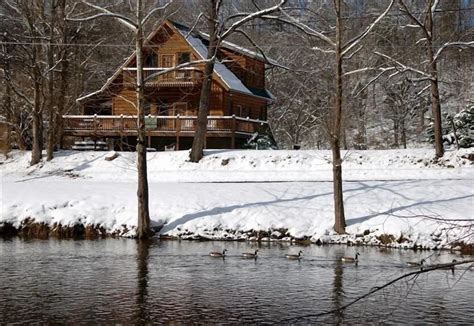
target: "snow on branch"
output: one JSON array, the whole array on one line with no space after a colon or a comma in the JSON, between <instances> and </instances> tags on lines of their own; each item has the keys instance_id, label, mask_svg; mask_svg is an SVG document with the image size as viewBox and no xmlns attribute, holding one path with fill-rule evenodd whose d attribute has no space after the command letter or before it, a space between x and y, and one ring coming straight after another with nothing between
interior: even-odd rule
<instances>
[{"instance_id":1,"label":"snow on branch","mask_svg":"<svg viewBox=\"0 0 474 326\"><path fill-rule=\"evenodd\" d=\"M431 7L431 14L433 18L434 16L434 14L439 3L439 0L435 0L432 6Z\"/></svg>"},{"instance_id":2,"label":"snow on branch","mask_svg":"<svg viewBox=\"0 0 474 326\"><path fill-rule=\"evenodd\" d=\"M404 2L404 0L398 0L399 7L400 11L404 13L413 21L415 25L422 29L427 38L431 38L430 32L428 30L424 24L416 17L413 14L409 9ZM406 25L409 27L415 27L412 25Z\"/></svg>"},{"instance_id":3,"label":"snow on branch","mask_svg":"<svg viewBox=\"0 0 474 326\"><path fill-rule=\"evenodd\" d=\"M474 48L474 41L470 41L472 42L450 42L446 43L440 48L438 50L434 56L434 60L436 61L441 53L446 49L450 47L457 47L462 49L467 48Z\"/></svg>"},{"instance_id":4,"label":"snow on branch","mask_svg":"<svg viewBox=\"0 0 474 326\"><path fill-rule=\"evenodd\" d=\"M184 63L173 67L162 69L159 71L155 73L151 74L144 79L144 83L145 83L154 78L161 75L174 71L184 68L191 67L200 64L204 64L215 59L215 57L214 57L210 59L197 60L189 62Z\"/></svg>"},{"instance_id":5,"label":"snow on branch","mask_svg":"<svg viewBox=\"0 0 474 326\"><path fill-rule=\"evenodd\" d=\"M324 49L316 46L311 47L312 50L315 50L326 54L335 53L335 50L328 49Z\"/></svg>"},{"instance_id":6,"label":"snow on branch","mask_svg":"<svg viewBox=\"0 0 474 326\"><path fill-rule=\"evenodd\" d=\"M415 95L420 96L426 91L430 88L430 85L428 85L426 86Z\"/></svg>"},{"instance_id":7,"label":"snow on branch","mask_svg":"<svg viewBox=\"0 0 474 326\"><path fill-rule=\"evenodd\" d=\"M86 1L81 2L97 10L103 12L89 17L81 18L65 18L69 21L72 21L83 22L92 20L103 17L110 17L115 18L131 30L136 31L138 27L136 23L127 17L116 13L114 13L104 8L90 3Z\"/></svg>"},{"instance_id":8,"label":"snow on branch","mask_svg":"<svg viewBox=\"0 0 474 326\"><path fill-rule=\"evenodd\" d=\"M342 75L345 76L347 76L358 73L363 72L364 72L375 70L379 70L379 69L371 67L367 67L363 68L357 69L350 71L346 72Z\"/></svg>"},{"instance_id":9,"label":"snow on branch","mask_svg":"<svg viewBox=\"0 0 474 326\"><path fill-rule=\"evenodd\" d=\"M281 14L282 13L290 20L286 20L280 19L280 21L287 23L296 27L305 33L305 34L316 37L321 40L325 42L329 45L334 48L336 47L336 43L334 42L328 37L322 33L310 27L291 16L283 10L281 10Z\"/></svg>"},{"instance_id":10,"label":"snow on branch","mask_svg":"<svg viewBox=\"0 0 474 326\"><path fill-rule=\"evenodd\" d=\"M230 35L237 29L241 26L250 21L274 12L280 10L282 6L286 3L287 0L280 0L280 2L274 6L252 13L235 22L220 35L220 40L223 40Z\"/></svg>"},{"instance_id":11,"label":"snow on branch","mask_svg":"<svg viewBox=\"0 0 474 326\"><path fill-rule=\"evenodd\" d=\"M257 50L262 56L266 62L267 63L270 65L286 70L290 70L289 68L282 65L278 64L274 62L272 63L268 58L263 50L247 33L240 29L236 29L235 32L237 32L243 35Z\"/></svg>"},{"instance_id":12,"label":"snow on branch","mask_svg":"<svg viewBox=\"0 0 474 326\"><path fill-rule=\"evenodd\" d=\"M391 0L388 6L385 10L385 11L380 14L365 30L365 31L360 34L347 42L342 48L343 49L341 53L342 57L343 56L348 53L351 49L360 43L373 29L387 14L391 9L393 5L395 0Z\"/></svg>"},{"instance_id":13,"label":"snow on branch","mask_svg":"<svg viewBox=\"0 0 474 326\"><path fill-rule=\"evenodd\" d=\"M393 63L397 64L401 69L402 67L402 72L409 71L419 74L427 78L428 79L432 80L433 78L432 76L418 69L405 65L393 58L385 54L375 51L374 53L388 60Z\"/></svg>"},{"instance_id":14,"label":"snow on branch","mask_svg":"<svg viewBox=\"0 0 474 326\"><path fill-rule=\"evenodd\" d=\"M363 87L353 96L357 97L358 96L373 83L375 82L382 76L387 72L393 71L397 69L394 67L389 67L387 68L380 68L381 72L373 78ZM361 68L363 69L355 70L356 71L346 73L346 74L359 72L360 71L365 71L374 70L374 68ZM393 76L394 76L394 74L390 75Z\"/></svg>"},{"instance_id":15,"label":"snow on branch","mask_svg":"<svg viewBox=\"0 0 474 326\"><path fill-rule=\"evenodd\" d=\"M160 7L157 7L153 9L143 18L142 23L143 24L145 24L148 20L149 19L157 12L165 10L173 1L174 0L170 0L168 3Z\"/></svg>"}]
</instances>

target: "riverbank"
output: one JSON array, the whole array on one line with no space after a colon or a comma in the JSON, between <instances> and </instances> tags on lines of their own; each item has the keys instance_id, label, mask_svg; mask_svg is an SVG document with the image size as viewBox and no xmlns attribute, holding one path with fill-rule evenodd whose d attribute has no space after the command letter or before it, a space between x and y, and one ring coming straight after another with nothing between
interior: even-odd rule
<instances>
[{"instance_id":1,"label":"riverbank","mask_svg":"<svg viewBox=\"0 0 474 326\"><path fill-rule=\"evenodd\" d=\"M257 241L304 241L318 243L346 243L415 248L451 248L457 240L465 244L473 244L474 164L468 157L473 155L474 150L449 151L442 160L434 161L432 149L417 150L353 151L346 153L343 168L347 229L348 235L339 236L332 232L333 219L330 151L207 151L204 159L198 164L186 162L188 151L149 153L150 210L153 226L160 230L159 236L186 239L252 240ZM113 161L105 161L108 152L58 152L53 162L44 162L34 167L28 167L29 153L13 152L10 158L1 163L2 178L0 226L16 232L40 230L42 235L134 236L136 223L136 173L134 153L122 153Z\"/></svg>"}]
</instances>

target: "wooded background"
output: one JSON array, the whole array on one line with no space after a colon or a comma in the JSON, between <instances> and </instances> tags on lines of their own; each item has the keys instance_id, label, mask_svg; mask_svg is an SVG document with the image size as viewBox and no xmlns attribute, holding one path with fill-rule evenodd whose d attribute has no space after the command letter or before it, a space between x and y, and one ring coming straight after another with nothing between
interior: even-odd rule
<instances>
[{"instance_id":1,"label":"wooded background","mask_svg":"<svg viewBox=\"0 0 474 326\"><path fill-rule=\"evenodd\" d=\"M31 149L33 133L41 133L44 143L51 142L58 146L61 138L61 115L80 113L76 98L99 89L133 51L135 45L132 33L125 27L112 20L98 19L87 22L70 21L65 18L90 14L90 10L74 0L8 0L0 2L0 80L1 114L10 126L10 142L22 149ZM343 63L343 69L346 73L343 84L343 109L341 147L348 149L383 149L427 146L431 117L429 80L415 70L428 71L429 63L426 57L427 44L422 32L400 8L399 4L392 7L389 12ZM304 149L329 149L328 123L334 96L334 53L325 48L324 43L308 36L295 26L284 22L289 17L331 37L335 35L335 13L331 1L290 0L284 5L285 15L280 14L281 19L256 19L241 27L259 47L259 50L240 33L231 36L230 40L256 51L261 51L287 68L274 67L267 69L267 86L278 99L269 110L269 120L278 148L291 148L298 144ZM438 60L438 74L443 127L449 127L445 114L454 114L474 104L474 48L467 46L448 45L455 42L468 43L474 41L474 0L440 0L433 14L433 46L435 51L444 48ZM389 5L387 0L355 0L342 2L341 17L343 23L342 38L348 40L362 32ZM146 28L149 33L166 17L191 27L207 2L203 0L177 0L167 7L164 14L151 21ZM265 8L277 2L271 0L249 1L224 1L221 13L227 17L237 13L255 10L254 3ZM129 13L134 2L127 0L114 1L102 0L92 2L118 13ZM422 17L427 4L435 1L404 1L417 18ZM170 1L149 0L144 2L149 11ZM196 28L206 32L205 23L201 22Z\"/></svg>"}]
</instances>

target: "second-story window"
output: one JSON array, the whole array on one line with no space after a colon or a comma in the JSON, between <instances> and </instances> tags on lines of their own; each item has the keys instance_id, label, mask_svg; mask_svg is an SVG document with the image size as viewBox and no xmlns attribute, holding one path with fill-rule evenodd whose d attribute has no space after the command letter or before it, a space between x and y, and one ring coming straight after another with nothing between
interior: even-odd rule
<instances>
[{"instance_id":1,"label":"second-story window","mask_svg":"<svg viewBox=\"0 0 474 326\"><path fill-rule=\"evenodd\" d=\"M150 52L145 55L144 66L147 67L156 67L157 65L157 57L156 53L152 52Z\"/></svg>"},{"instance_id":2,"label":"second-story window","mask_svg":"<svg viewBox=\"0 0 474 326\"><path fill-rule=\"evenodd\" d=\"M180 52L182 53L178 53L178 65L185 63L187 63L191 61L191 54L188 52Z\"/></svg>"}]
</instances>

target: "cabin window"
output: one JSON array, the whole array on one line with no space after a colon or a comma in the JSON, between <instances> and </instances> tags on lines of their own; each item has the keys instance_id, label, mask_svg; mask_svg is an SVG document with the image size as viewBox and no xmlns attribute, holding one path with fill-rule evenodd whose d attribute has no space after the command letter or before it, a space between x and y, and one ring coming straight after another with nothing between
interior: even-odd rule
<instances>
[{"instance_id":1,"label":"cabin window","mask_svg":"<svg viewBox=\"0 0 474 326\"><path fill-rule=\"evenodd\" d=\"M158 62L156 53L152 52L146 54L144 62L144 66L147 67L157 67L157 64Z\"/></svg>"},{"instance_id":2,"label":"cabin window","mask_svg":"<svg viewBox=\"0 0 474 326\"><path fill-rule=\"evenodd\" d=\"M145 101L144 109L144 113L145 115L149 115L151 112L151 103L147 101Z\"/></svg>"},{"instance_id":3,"label":"cabin window","mask_svg":"<svg viewBox=\"0 0 474 326\"><path fill-rule=\"evenodd\" d=\"M233 111L233 114L240 117L242 116L242 106L240 105L236 105Z\"/></svg>"},{"instance_id":4,"label":"cabin window","mask_svg":"<svg viewBox=\"0 0 474 326\"><path fill-rule=\"evenodd\" d=\"M167 68L175 66L174 65L174 55L161 55L161 67Z\"/></svg>"},{"instance_id":5,"label":"cabin window","mask_svg":"<svg viewBox=\"0 0 474 326\"><path fill-rule=\"evenodd\" d=\"M266 107L262 107L260 108L260 112L259 119L262 120L266 120Z\"/></svg>"},{"instance_id":6,"label":"cabin window","mask_svg":"<svg viewBox=\"0 0 474 326\"><path fill-rule=\"evenodd\" d=\"M254 62L250 61L248 61L247 64L247 75L246 77L247 85L251 85L253 86L256 82L256 66Z\"/></svg>"},{"instance_id":7,"label":"cabin window","mask_svg":"<svg viewBox=\"0 0 474 326\"><path fill-rule=\"evenodd\" d=\"M191 61L191 54L188 52L180 52L182 53L178 53L178 65L180 64L187 63Z\"/></svg>"}]
</instances>

